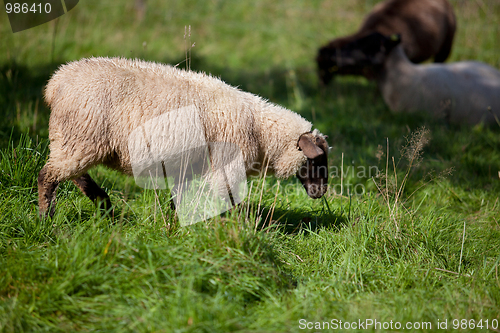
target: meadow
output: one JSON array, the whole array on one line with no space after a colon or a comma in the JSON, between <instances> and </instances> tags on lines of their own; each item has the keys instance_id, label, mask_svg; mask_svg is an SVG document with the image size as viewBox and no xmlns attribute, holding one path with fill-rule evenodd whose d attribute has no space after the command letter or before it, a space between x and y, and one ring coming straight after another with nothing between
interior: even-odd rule
<instances>
[{"instance_id":1,"label":"meadow","mask_svg":"<svg viewBox=\"0 0 500 333\"><path fill-rule=\"evenodd\" d=\"M124 332L328 332L338 328L344 331L414 331L459 330L500 331L500 201L500 126L453 126L423 114L392 114L384 103L374 83L358 77L341 77L327 87L319 86L314 59L318 48L330 39L355 31L364 16L378 0L276 1L147 1L144 12L138 11L133 1L109 1L85 0L59 19L13 35L5 12L0 12L0 289L0 332L58 332L81 331ZM114 218L98 210L70 181L59 186L57 212L53 219L38 219L37 176L47 157L49 111L43 100L43 89L54 70L63 63L89 56L119 56L168 63L212 74L233 85L298 112L329 137L330 191L320 200L309 199L297 179L281 180L271 177L249 178L249 195L237 210L187 227L180 227L171 213L168 192L141 189L133 179L100 166L89 173L109 193L115 208ZM500 2L493 0L451 0L457 14L458 28L450 61L476 59L500 69Z\"/></svg>"}]
</instances>

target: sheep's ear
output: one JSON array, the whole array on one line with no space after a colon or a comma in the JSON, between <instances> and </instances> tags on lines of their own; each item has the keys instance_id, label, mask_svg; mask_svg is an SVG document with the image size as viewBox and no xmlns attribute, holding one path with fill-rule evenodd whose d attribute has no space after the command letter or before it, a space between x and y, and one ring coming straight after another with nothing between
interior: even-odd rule
<instances>
[{"instance_id":1,"label":"sheep's ear","mask_svg":"<svg viewBox=\"0 0 500 333\"><path fill-rule=\"evenodd\" d=\"M394 42L398 42L398 44L401 40L401 35L397 33L396 34L392 34L390 37L390 39Z\"/></svg>"},{"instance_id":2,"label":"sheep's ear","mask_svg":"<svg viewBox=\"0 0 500 333\"><path fill-rule=\"evenodd\" d=\"M314 143L309 132L305 134L302 134L299 139L298 144L299 149L302 150L305 156L310 159L314 159L323 154L324 154L324 151Z\"/></svg>"},{"instance_id":3,"label":"sheep's ear","mask_svg":"<svg viewBox=\"0 0 500 333\"><path fill-rule=\"evenodd\" d=\"M401 43L401 34L397 33L398 34L393 34L387 37L386 47L390 50L391 50L396 46Z\"/></svg>"}]
</instances>

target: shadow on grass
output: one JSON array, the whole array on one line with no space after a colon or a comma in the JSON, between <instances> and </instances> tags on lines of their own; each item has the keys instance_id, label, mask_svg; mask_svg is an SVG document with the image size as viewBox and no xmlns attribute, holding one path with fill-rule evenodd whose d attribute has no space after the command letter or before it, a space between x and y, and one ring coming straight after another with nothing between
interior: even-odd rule
<instances>
[{"instance_id":1,"label":"shadow on grass","mask_svg":"<svg viewBox=\"0 0 500 333\"><path fill-rule=\"evenodd\" d=\"M315 232L320 228L333 228L337 230L348 224L348 220L341 214L339 215L333 212L325 211L325 208L320 212L306 212L302 209L294 210L292 209L263 207L261 214L261 219L257 226L257 230L264 230L268 228L276 229L286 234L293 234L301 232Z\"/></svg>"},{"instance_id":2,"label":"shadow on grass","mask_svg":"<svg viewBox=\"0 0 500 333\"><path fill-rule=\"evenodd\" d=\"M11 137L14 143L18 142L22 134L28 133L32 137L39 135L43 137L48 137L48 128L49 110L43 99L43 89L52 74L59 65L55 63L46 65L41 67L28 67L24 65L15 62L11 63L0 64L0 117L2 120L0 123L0 147L5 147Z\"/></svg>"}]
</instances>

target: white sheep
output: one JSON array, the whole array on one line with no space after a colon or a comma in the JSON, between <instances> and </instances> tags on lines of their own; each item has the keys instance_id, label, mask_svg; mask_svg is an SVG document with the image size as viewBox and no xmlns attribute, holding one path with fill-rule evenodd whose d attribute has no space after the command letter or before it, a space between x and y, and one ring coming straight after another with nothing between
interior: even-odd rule
<instances>
[{"instance_id":1,"label":"white sheep","mask_svg":"<svg viewBox=\"0 0 500 333\"><path fill-rule=\"evenodd\" d=\"M92 180L87 171L95 165L102 164L130 175L134 173L134 161L143 169L149 168L144 161L154 164L172 152L179 150L179 142L186 141L206 142L213 149L213 144L226 143L239 148L247 176L266 168L278 177L286 178L296 173L311 198L320 198L327 190L327 157L328 145L324 136L317 131L311 132L312 124L294 112L268 102L257 96L237 89L211 76L156 63L118 58L88 58L61 66L50 79L45 91L45 99L51 109L49 125L50 153L49 160L39 173L38 182L40 215L54 214L56 189L59 183L71 179L92 201L101 201L101 208L109 208L111 204L108 195ZM156 152L154 157L144 159L137 147L138 140L146 141L149 151ZM156 128L156 134L135 135L146 129L151 129ZM197 150L197 144L187 144L184 148ZM212 152L209 159L217 166Z\"/></svg>"},{"instance_id":2,"label":"white sheep","mask_svg":"<svg viewBox=\"0 0 500 333\"><path fill-rule=\"evenodd\" d=\"M385 101L391 110L395 112L405 112L424 111L429 112L437 118L443 118L452 123L476 124L482 122L489 124L496 123L495 117L500 118L500 71L486 64L474 61L467 61L444 64L433 64L415 65L409 61L400 43L401 39L399 35L385 36L377 32L366 37L363 44L367 45L365 51L366 55L365 64L371 63L372 59L377 59L377 63L383 58L383 67L376 71L376 81Z\"/></svg>"}]
</instances>

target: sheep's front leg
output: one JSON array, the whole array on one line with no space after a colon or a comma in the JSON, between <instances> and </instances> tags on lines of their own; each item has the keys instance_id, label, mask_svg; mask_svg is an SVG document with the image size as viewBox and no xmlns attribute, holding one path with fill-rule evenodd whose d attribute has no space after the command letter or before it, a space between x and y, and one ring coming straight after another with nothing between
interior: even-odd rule
<instances>
[{"instance_id":1,"label":"sheep's front leg","mask_svg":"<svg viewBox=\"0 0 500 333\"><path fill-rule=\"evenodd\" d=\"M111 201L107 193L98 185L95 182L87 172L79 177L72 180L81 191L92 201L97 204L100 200L100 206L99 208L106 211L111 208Z\"/></svg>"},{"instance_id":2,"label":"sheep's front leg","mask_svg":"<svg viewBox=\"0 0 500 333\"><path fill-rule=\"evenodd\" d=\"M55 206L56 192L59 182L55 176L50 171L49 167L46 164L41 170L38 176L39 216L43 218L47 216L47 210L51 219L55 212Z\"/></svg>"}]
</instances>

